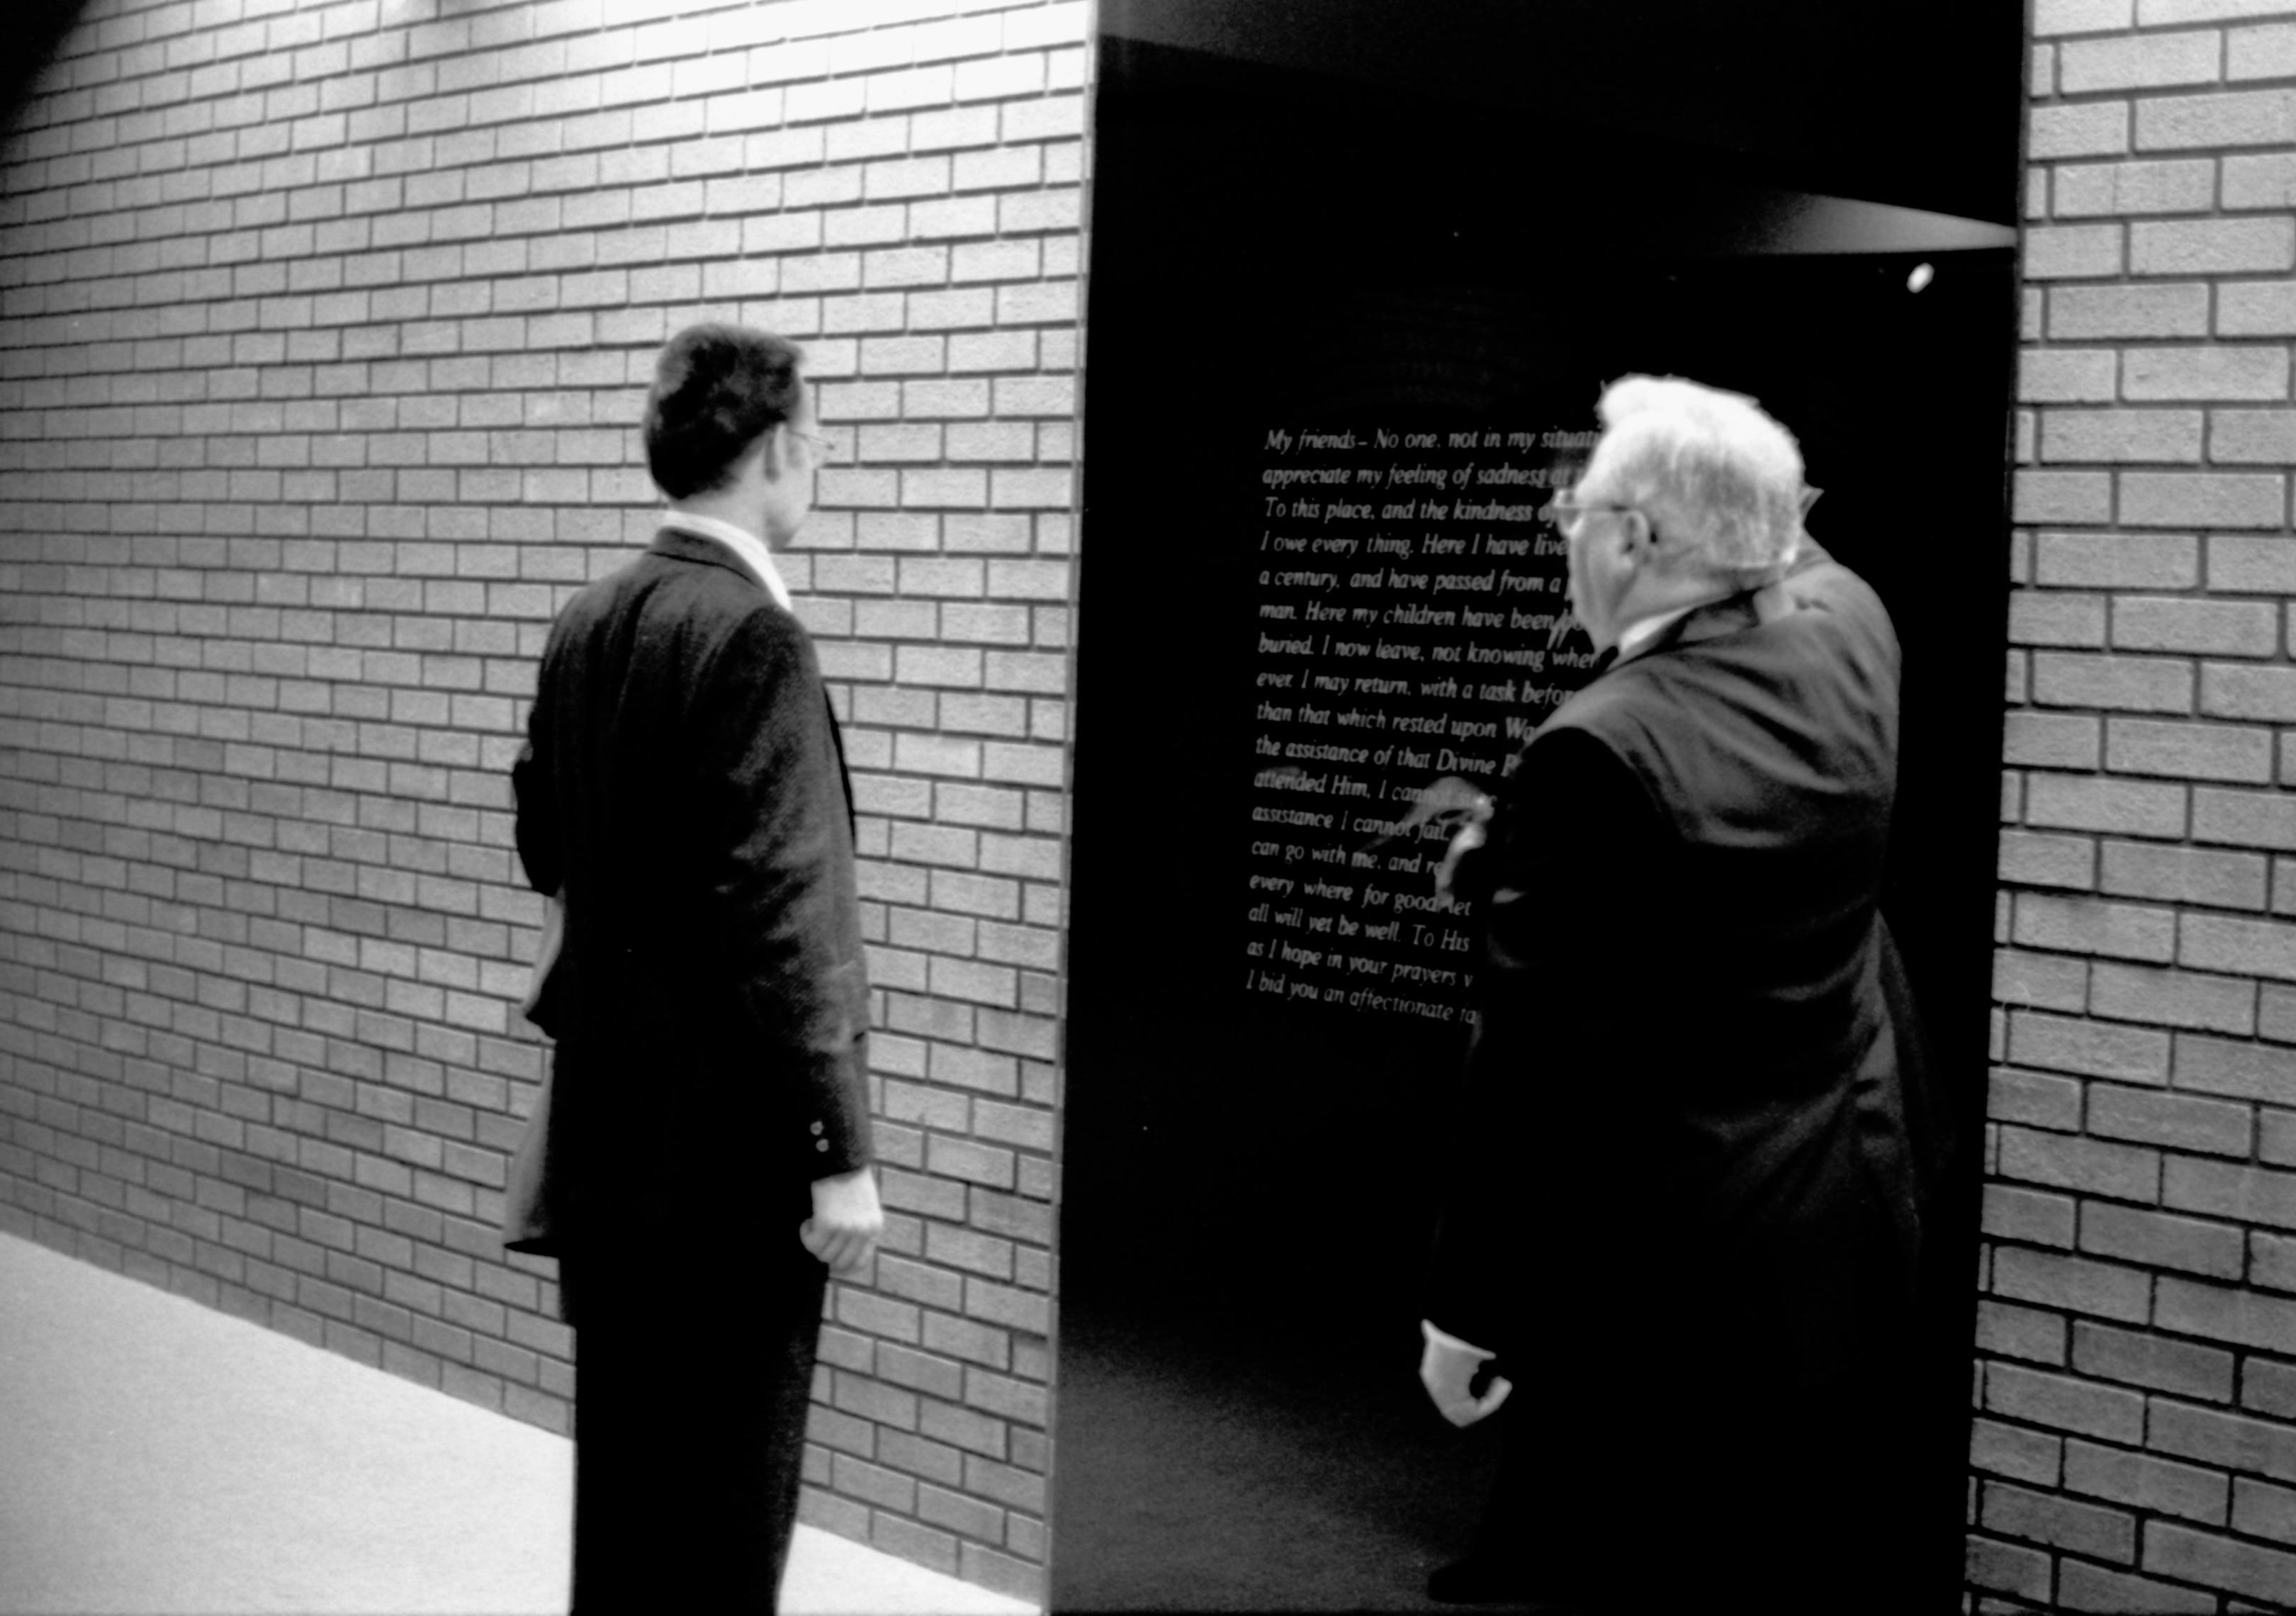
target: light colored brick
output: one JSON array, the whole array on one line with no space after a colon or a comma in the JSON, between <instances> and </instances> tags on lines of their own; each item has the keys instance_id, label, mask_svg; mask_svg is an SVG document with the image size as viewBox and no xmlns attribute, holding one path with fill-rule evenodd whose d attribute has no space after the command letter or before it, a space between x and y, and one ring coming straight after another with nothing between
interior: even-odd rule
<instances>
[{"instance_id":1,"label":"light colored brick","mask_svg":"<svg viewBox=\"0 0 2296 1616\"><path fill-rule=\"evenodd\" d=\"M1986 1235L2069 1251L2075 1236L2078 1202L2072 1196L1994 1182L1985 1186L1981 1226ZM1980 1301L1978 1339L1980 1350L2062 1366L2066 1362L2066 1321L2058 1315L2017 1307L1989 1298ZM2022 1120L2007 1111L1998 1120Z\"/></svg>"},{"instance_id":2,"label":"light colored brick","mask_svg":"<svg viewBox=\"0 0 2296 1616\"><path fill-rule=\"evenodd\" d=\"M2111 718L2105 725L2105 768L2117 774L2152 774L2184 781L2228 781L2260 783L2271 780L2272 731L2219 723L2166 723L2156 718Z\"/></svg>"},{"instance_id":3,"label":"light colored brick","mask_svg":"<svg viewBox=\"0 0 2296 1616\"><path fill-rule=\"evenodd\" d=\"M2124 1450L2073 1440L2067 1443L2064 1457L2065 1487L2070 1491L2111 1499L2139 1508L2220 1524L2225 1517L2228 1482L2224 1474ZM2129 1562L2134 1554L2098 1554L2096 1557Z\"/></svg>"},{"instance_id":4,"label":"light colored brick","mask_svg":"<svg viewBox=\"0 0 2296 1616\"><path fill-rule=\"evenodd\" d=\"M2234 593L2296 594L2296 540L2284 536L2219 536L2210 537L2208 546L2207 586L2211 591Z\"/></svg>"},{"instance_id":5,"label":"light colored brick","mask_svg":"<svg viewBox=\"0 0 2296 1616\"><path fill-rule=\"evenodd\" d=\"M1993 992L1997 1003L2075 1013L2087 1009L2087 966L2084 961L2004 948L1996 951ZM2082 838L2027 838L2030 840L2077 844ZM2005 839L2018 833L2005 833Z\"/></svg>"},{"instance_id":6,"label":"light colored brick","mask_svg":"<svg viewBox=\"0 0 2296 1616\"><path fill-rule=\"evenodd\" d=\"M2048 1602L2053 1578L2052 1556L2040 1550L1971 1534L1965 1544L1964 1577L1972 1588L1995 1590L2043 1604Z\"/></svg>"},{"instance_id":7,"label":"light colored brick","mask_svg":"<svg viewBox=\"0 0 2296 1616\"><path fill-rule=\"evenodd\" d=\"M2296 980L2296 924L2192 913L2183 917L2179 928L2178 964L2205 971L2233 972L2246 975Z\"/></svg>"},{"instance_id":8,"label":"light colored brick","mask_svg":"<svg viewBox=\"0 0 2296 1616\"><path fill-rule=\"evenodd\" d=\"M2209 211L2216 205L2217 169L2213 159L2188 159L2061 166L2054 171L2050 209L2059 219L2097 217Z\"/></svg>"},{"instance_id":9,"label":"light colored brick","mask_svg":"<svg viewBox=\"0 0 2296 1616\"><path fill-rule=\"evenodd\" d=\"M2189 662L2156 657L2098 657L2069 652L2040 652L2032 655L2033 700L2046 705L2160 712L2194 711L2194 669Z\"/></svg>"},{"instance_id":10,"label":"light colored brick","mask_svg":"<svg viewBox=\"0 0 2296 1616\"><path fill-rule=\"evenodd\" d=\"M2094 716L2013 710L2006 718L2004 761L2021 766L2076 769L2096 768L2102 756L2100 723Z\"/></svg>"},{"instance_id":11,"label":"light colored brick","mask_svg":"<svg viewBox=\"0 0 2296 1616\"><path fill-rule=\"evenodd\" d=\"M2296 144L2296 91L2269 90L2146 98L2136 104L2135 146L2138 151Z\"/></svg>"},{"instance_id":12,"label":"light colored brick","mask_svg":"<svg viewBox=\"0 0 2296 1616\"><path fill-rule=\"evenodd\" d=\"M2210 288L2200 283L2111 285L2060 285L2047 289L2047 330L2053 340L2092 340L2099 339L2196 337L2209 332ZM2103 391L2084 390L2063 396L2085 399L2112 398L2112 376L2108 366Z\"/></svg>"},{"instance_id":13,"label":"light colored brick","mask_svg":"<svg viewBox=\"0 0 2296 1616\"><path fill-rule=\"evenodd\" d=\"M2172 1081L2177 1087L2283 1103L2296 1103L2296 1054L2266 1046L2181 1033L2177 1039Z\"/></svg>"},{"instance_id":14,"label":"light colored brick","mask_svg":"<svg viewBox=\"0 0 2296 1616\"><path fill-rule=\"evenodd\" d=\"M2168 1524L2155 1524L2146 1528L2144 1566L2147 1571L2264 1601L2257 1609L2284 1608L2296 1602L2296 1554L2225 1538Z\"/></svg>"},{"instance_id":15,"label":"light colored brick","mask_svg":"<svg viewBox=\"0 0 2296 1616\"><path fill-rule=\"evenodd\" d=\"M2296 200L2296 160L2285 153L2233 154L2223 160L2218 199L2226 209L2283 209Z\"/></svg>"},{"instance_id":16,"label":"light colored brick","mask_svg":"<svg viewBox=\"0 0 2296 1616\"><path fill-rule=\"evenodd\" d=\"M2060 592L2024 590L2012 595L2010 618L2010 644L2098 646L2104 644L2106 628L2106 602L2103 596Z\"/></svg>"},{"instance_id":17,"label":"light colored brick","mask_svg":"<svg viewBox=\"0 0 2296 1616\"><path fill-rule=\"evenodd\" d=\"M2118 502L2120 521L2132 526L2180 528L2278 528L2286 522L2285 478L2277 474L2218 472L2197 473L2129 472L2119 473Z\"/></svg>"},{"instance_id":18,"label":"light colored brick","mask_svg":"<svg viewBox=\"0 0 2296 1616\"><path fill-rule=\"evenodd\" d=\"M2129 29L2134 18L2134 0L2036 0L2031 24L2033 35L2044 38L2068 34L2108 32Z\"/></svg>"},{"instance_id":19,"label":"light colored brick","mask_svg":"<svg viewBox=\"0 0 2296 1616\"><path fill-rule=\"evenodd\" d=\"M2209 457L2217 463L2286 464L2296 461L2296 411L2220 409L2210 412Z\"/></svg>"},{"instance_id":20,"label":"light colored brick","mask_svg":"<svg viewBox=\"0 0 2296 1616\"><path fill-rule=\"evenodd\" d=\"M2274 654L2279 643L2279 612L2276 605L2259 602L2217 601L2173 596L2123 595L2113 602L2112 639L2117 650L2179 652L2266 657Z\"/></svg>"},{"instance_id":21,"label":"light colored brick","mask_svg":"<svg viewBox=\"0 0 2296 1616\"><path fill-rule=\"evenodd\" d=\"M2245 337L2296 334L2296 283L2283 281L2227 283L2218 292L2217 332L2219 336Z\"/></svg>"},{"instance_id":22,"label":"light colored brick","mask_svg":"<svg viewBox=\"0 0 2296 1616\"><path fill-rule=\"evenodd\" d=\"M1987 1367L1985 1405L1988 1410L2046 1428L2085 1433L2112 1440L2133 1442L2142 1440L2144 1399L2124 1389L2016 1366L1996 1364Z\"/></svg>"},{"instance_id":23,"label":"light colored brick","mask_svg":"<svg viewBox=\"0 0 2296 1616\"><path fill-rule=\"evenodd\" d=\"M2289 395L2289 356L2284 347L2213 345L2202 347L2169 347L2132 349L2122 357L2121 395L2131 401L2219 398L2243 399L2284 399Z\"/></svg>"},{"instance_id":24,"label":"light colored brick","mask_svg":"<svg viewBox=\"0 0 2296 1616\"><path fill-rule=\"evenodd\" d=\"M2066 349L2027 348L2018 357L2018 398L2034 403L2110 402L2118 398L2119 356L2112 349ZM2072 291L2104 290L2058 288L2059 296Z\"/></svg>"},{"instance_id":25,"label":"light colored brick","mask_svg":"<svg viewBox=\"0 0 2296 1616\"><path fill-rule=\"evenodd\" d=\"M2174 952L2175 919L2172 911L2103 902L2092 898L2019 894L2015 899L2013 939L2021 946L2072 953L2102 954L2166 964Z\"/></svg>"},{"instance_id":26,"label":"light colored brick","mask_svg":"<svg viewBox=\"0 0 2296 1616\"><path fill-rule=\"evenodd\" d=\"M2201 457L2203 416L2199 410L2132 410L2082 411L2054 409L2042 412L2040 456L2043 461L2196 463Z\"/></svg>"},{"instance_id":27,"label":"light colored brick","mask_svg":"<svg viewBox=\"0 0 2296 1616\"><path fill-rule=\"evenodd\" d=\"M2296 851L2296 799L2285 798L2276 792L2241 792L2203 787L2195 791L2193 806L2193 835L2198 841Z\"/></svg>"},{"instance_id":28,"label":"light colored brick","mask_svg":"<svg viewBox=\"0 0 2296 1616\"><path fill-rule=\"evenodd\" d=\"M2194 972L2164 971L2140 965L2100 962L2091 969L2091 1008L2095 1014L2157 1025L2235 1034L2254 1030L2256 988L2252 980L2207 975Z\"/></svg>"},{"instance_id":29,"label":"light colored brick","mask_svg":"<svg viewBox=\"0 0 2296 1616\"><path fill-rule=\"evenodd\" d=\"M2004 1126L2000 1130L2000 1153L1997 1171L2004 1178L2086 1194L2151 1203L2159 1201L2161 1164L2159 1151L2101 1140Z\"/></svg>"},{"instance_id":30,"label":"light colored brick","mask_svg":"<svg viewBox=\"0 0 2296 1616\"><path fill-rule=\"evenodd\" d=\"M2029 155L2035 160L2124 154L2131 150L2129 104L2124 101L2102 102L2033 107L2029 118Z\"/></svg>"},{"instance_id":31,"label":"light colored brick","mask_svg":"<svg viewBox=\"0 0 2296 1616\"><path fill-rule=\"evenodd\" d=\"M2285 15L2289 7L2280 0L2139 0L2136 21L2139 27L2159 27Z\"/></svg>"},{"instance_id":32,"label":"light colored brick","mask_svg":"<svg viewBox=\"0 0 2296 1616\"><path fill-rule=\"evenodd\" d=\"M2150 1317L2152 1277L2143 1271L2055 1252L2010 1248L1995 1251L1991 1287L1994 1293L2062 1310L2141 1324Z\"/></svg>"},{"instance_id":33,"label":"light colored brick","mask_svg":"<svg viewBox=\"0 0 2296 1616\"><path fill-rule=\"evenodd\" d=\"M2296 220L2273 217L2144 221L2130 225L2127 256L2131 274L2176 275L2284 273L2296 264Z\"/></svg>"},{"instance_id":34,"label":"light colored brick","mask_svg":"<svg viewBox=\"0 0 2296 1616\"><path fill-rule=\"evenodd\" d=\"M2113 492L2110 473L2086 472L2049 472L2019 469L2013 479L2013 520L2026 523L2106 523L2112 520Z\"/></svg>"},{"instance_id":35,"label":"light colored brick","mask_svg":"<svg viewBox=\"0 0 2296 1616\"><path fill-rule=\"evenodd\" d=\"M2169 1149L2246 1158L2253 1148L2254 1123L2251 1108L2219 1100L2094 1084L2089 1092L2087 1122L2090 1135ZM2137 1259L2152 1264L2238 1278L2242 1261L2240 1232L2226 1226L2153 1218L2092 1204L2084 1212L2084 1250ZM2122 1249L2112 1250L2088 1240L2091 1223L2117 1231L2111 1237Z\"/></svg>"},{"instance_id":36,"label":"light colored brick","mask_svg":"<svg viewBox=\"0 0 2296 1616\"><path fill-rule=\"evenodd\" d=\"M1004 45L1013 51L1033 50L1054 45L1084 44L1089 36L1091 9L1085 0L1060 0L1057 4L1006 12L1004 22Z\"/></svg>"},{"instance_id":37,"label":"light colored brick","mask_svg":"<svg viewBox=\"0 0 2296 1616\"><path fill-rule=\"evenodd\" d=\"M2025 231L2022 265L2026 276L2037 280L2111 277L2124 270L2125 227L2118 223L2097 225L2031 226ZM2164 267L2151 273L2173 273Z\"/></svg>"},{"instance_id":38,"label":"light colored brick","mask_svg":"<svg viewBox=\"0 0 2296 1616\"><path fill-rule=\"evenodd\" d=\"M1980 1419L1973 1422L1971 1462L1978 1469L2050 1487L2055 1486L2061 1474L2063 1439L2003 1423ZM1980 1321L1985 1308L1999 1304L1980 1303ZM1981 1321L1979 1340L1987 1339Z\"/></svg>"},{"instance_id":39,"label":"light colored brick","mask_svg":"<svg viewBox=\"0 0 2296 1616\"><path fill-rule=\"evenodd\" d=\"M2213 1616L2218 1608L2214 1595L2070 1559L2064 1561L2058 1585L2058 1600L2062 1610L2120 1613L2123 1616Z\"/></svg>"},{"instance_id":40,"label":"light colored brick","mask_svg":"<svg viewBox=\"0 0 2296 1616\"><path fill-rule=\"evenodd\" d=\"M2191 536L2148 535L2101 535L2043 532L2038 536L2035 549L2035 581L2043 586L2080 588L2188 589L2200 582L2199 546Z\"/></svg>"},{"instance_id":41,"label":"light colored brick","mask_svg":"<svg viewBox=\"0 0 2296 1616\"><path fill-rule=\"evenodd\" d=\"M2164 1083L2169 1068L2170 1036L2158 1029L2128 1027L2069 1015L2020 1012L2010 1016L2009 1055L2020 1064L2128 1081ZM2062 1096L2066 1109L2062 1116L2046 1119L2030 1115L2014 1119L1997 1107L1990 1114L1993 1120L2030 1120L2070 1130L2079 1127L2079 1092L2070 1089Z\"/></svg>"},{"instance_id":42,"label":"light colored brick","mask_svg":"<svg viewBox=\"0 0 2296 1616\"><path fill-rule=\"evenodd\" d=\"M2208 662L2202 667L2201 712L2214 717L2296 722L2296 669Z\"/></svg>"},{"instance_id":43,"label":"light colored brick","mask_svg":"<svg viewBox=\"0 0 2296 1616\"><path fill-rule=\"evenodd\" d=\"M2087 1319L2074 1323L2070 1362L2085 1375L2142 1386L2182 1396L2222 1403L2230 1401L2235 1363L2234 1355L2221 1349L2165 1338ZM2082 1210L2105 1210L2116 1216L2131 1213L2132 1210L2087 1202ZM2156 1215L2139 1212L2132 1215L2150 1218Z\"/></svg>"},{"instance_id":44,"label":"light colored brick","mask_svg":"<svg viewBox=\"0 0 2296 1616\"><path fill-rule=\"evenodd\" d=\"M2224 53L2222 36L2215 29L2173 33L2154 32L2119 37L2069 40L2058 46L2060 91L2072 95L2093 92L2216 83L2221 75Z\"/></svg>"},{"instance_id":45,"label":"light colored brick","mask_svg":"<svg viewBox=\"0 0 2296 1616\"><path fill-rule=\"evenodd\" d=\"M2267 866L2261 855L2218 851L2140 842L2108 841L2103 844L2098 889L2111 894L2256 910L2264 907Z\"/></svg>"},{"instance_id":46,"label":"light colored brick","mask_svg":"<svg viewBox=\"0 0 2296 1616\"><path fill-rule=\"evenodd\" d=\"M2120 1563L2134 1562L2136 1544L2136 1519L2132 1514L1997 1482L1988 1482L1984 1488L1980 1524L1991 1530Z\"/></svg>"},{"instance_id":47,"label":"light colored brick","mask_svg":"<svg viewBox=\"0 0 2296 1616\"><path fill-rule=\"evenodd\" d=\"M2254 1286L2283 1292L2296 1292L2296 1240L2256 1234L2249 1237L2251 1258L2245 1277ZM2296 1542L2296 1511L2284 1518L2282 1529L2275 1534Z\"/></svg>"},{"instance_id":48,"label":"light colored brick","mask_svg":"<svg viewBox=\"0 0 2296 1616\"><path fill-rule=\"evenodd\" d=\"M2157 1321L2163 1328L2185 1334L2272 1351L2296 1336L2296 1298L2278 1297L2163 1275L2157 1290ZM2276 1472L2288 1480L2296 1478L2296 1430L2284 1432L2289 1456Z\"/></svg>"},{"instance_id":49,"label":"light colored brick","mask_svg":"<svg viewBox=\"0 0 2296 1616\"><path fill-rule=\"evenodd\" d=\"M2275 1538L2282 1543L2296 1543L2296 1491L2241 1475L2232 1484L2232 1526L2234 1531L2244 1531L2251 1538ZM2223 1524L2223 1517L2218 1517L2218 1524Z\"/></svg>"},{"instance_id":50,"label":"light colored brick","mask_svg":"<svg viewBox=\"0 0 2296 1616\"><path fill-rule=\"evenodd\" d=\"M2261 27L2232 29L2226 36L2226 78L2232 81L2296 77L2296 24L2283 23Z\"/></svg>"}]
</instances>

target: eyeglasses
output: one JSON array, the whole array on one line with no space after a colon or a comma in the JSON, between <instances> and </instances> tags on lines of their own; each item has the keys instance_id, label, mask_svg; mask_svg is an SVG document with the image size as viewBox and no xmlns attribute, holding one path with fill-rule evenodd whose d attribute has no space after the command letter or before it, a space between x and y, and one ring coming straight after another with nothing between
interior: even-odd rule
<instances>
[{"instance_id":1,"label":"eyeglasses","mask_svg":"<svg viewBox=\"0 0 2296 1616\"><path fill-rule=\"evenodd\" d=\"M1585 515L1597 512L1625 513L1638 510L1637 506L1607 502L1580 501L1558 493L1539 513L1540 516L1567 535Z\"/></svg>"},{"instance_id":2,"label":"eyeglasses","mask_svg":"<svg viewBox=\"0 0 2296 1616\"><path fill-rule=\"evenodd\" d=\"M1638 506L1603 502L1580 502L1558 493L1539 512L1541 517L1566 533L1586 514L1597 512L1622 513L1639 510ZM1822 489L1806 485L1799 496L1799 513L1805 519L1822 494Z\"/></svg>"},{"instance_id":3,"label":"eyeglasses","mask_svg":"<svg viewBox=\"0 0 2296 1616\"><path fill-rule=\"evenodd\" d=\"M789 425L786 429L794 436L803 439L812 446L817 460L825 463L833 463L839 458L839 444L832 439Z\"/></svg>"}]
</instances>

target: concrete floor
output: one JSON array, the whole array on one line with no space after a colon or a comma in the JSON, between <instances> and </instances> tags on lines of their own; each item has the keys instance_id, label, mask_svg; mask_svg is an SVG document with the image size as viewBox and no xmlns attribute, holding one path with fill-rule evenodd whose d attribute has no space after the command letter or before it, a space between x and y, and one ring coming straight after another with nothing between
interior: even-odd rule
<instances>
[{"instance_id":1,"label":"concrete floor","mask_svg":"<svg viewBox=\"0 0 2296 1616\"><path fill-rule=\"evenodd\" d=\"M537 1616L566 1609L572 1451L569 1441L20 1239L0 1235L0 1616L206 1616L299 1612L313 1616ZM1035 1608L800 1525L781 1603L788 1616L1033 1616Z\"/></svg>"}]
</instances>

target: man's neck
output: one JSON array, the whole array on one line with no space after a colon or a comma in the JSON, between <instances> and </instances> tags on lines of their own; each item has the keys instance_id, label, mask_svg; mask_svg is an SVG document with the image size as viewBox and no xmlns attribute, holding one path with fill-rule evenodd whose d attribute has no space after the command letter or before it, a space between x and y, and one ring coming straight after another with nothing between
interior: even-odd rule
<instances>
[{"instance_id":1,"label":"man's neck","mask_svg":"<svg viewBox=\"0 0 2296 1616\"><path fill-rule=\"evenodd\" d=\"M729 552L746 571L750 572L784 610L791 609L791 596L767 544L739 524L694 508L692 504L672 502L662 519L664 525L699 534Z\"/></svg>"},{"instance_id":2,"label":"man's neck","mask_svg":"<svg viewBox=\"0 0 2296 1616\"><path fill-rule=\"evenodd\" d=\"M1617 644L1618 655L1622 660L1646 648L1677 620L1702 608L1727 600L1738 591L1719 585L1673 592L1669 598L1652 606L1621 628Z\"/></svg>"},{"instance_id":3,"label":"man's neck","mask_svg":"<svg viewBox=\"0 0 2296 1616\"><path fill-rule=\"evenodd\" d=\"M718 521L739 529L767 548L771 547L761 529L755 513L740 511L730 502L693 498L670 501L668 507L671 513Z\"/></svg>"}]
</instances>

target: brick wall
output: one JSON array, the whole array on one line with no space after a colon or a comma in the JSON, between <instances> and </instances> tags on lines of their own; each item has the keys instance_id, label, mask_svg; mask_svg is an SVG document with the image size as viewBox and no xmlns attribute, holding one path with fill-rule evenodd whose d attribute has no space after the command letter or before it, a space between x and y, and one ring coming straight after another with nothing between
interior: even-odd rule
<instances>
[{"instance_id":1,"label":"brick wall","mask_svg":"<svg viewBox=\"0 0 2296 1616\"><path fill-rule=\"evenodd\" d=\"M653 501L632 428L657 345L693 317L734 317L805 342L824 422L858 450L831 471L788 569L847 731L857 789L888 1234L872 1284L834 1286L809 1465L808 1519L942 1570L1034 1595L1042 1560L1086 17L1079 0L92 0L0 152L0 1226L522 1419L563 1430L574 1384L548 1262L503 1259L491 1223L543 1051L513 1014L538 915L512 853L506 780L544 629L565 596L644 542Z\"/></svg>"},{"instance_id":2,"label":"brick wall","mask_svg":"<svg viewBox=\"0 0 2296 1616\"><path fill-rule=\"evenodd\" d=\"M2247 0L2035 0L2033 23L2004 829L1968 1569L1979 1610L2254 1611L2296 1606L2296 623L2288 473L2296 448L2290 362L2296 313L2296 6Z\"/></svg>"}]
</instances>

